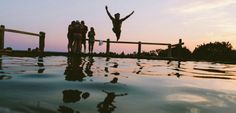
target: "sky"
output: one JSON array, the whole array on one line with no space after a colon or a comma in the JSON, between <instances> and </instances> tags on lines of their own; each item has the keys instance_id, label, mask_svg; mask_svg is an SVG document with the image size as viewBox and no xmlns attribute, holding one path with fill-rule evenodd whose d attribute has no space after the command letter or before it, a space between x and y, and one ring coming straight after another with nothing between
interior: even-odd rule
<instances>
[{"instance_id":1,"label":"sky","mask_svg":"<svg viewBox=\"0 0 236 113\"><path fill-rule=\"evenodd\" d=\"M235 50L236 46L236 13L234 12L236 9L236 0L1 0L0 9L0 24L5 26L7 28L20 30L38 33L40 31L46 32L46 45L45 49L48 51L67 51L67 28L72 20L84 20L87 26L95 28L96 36L95 38L99 40L105 40L109 38L111 40L116 40L115 36L112 31L112 24L106 13L105 8L106 4L108 6L109 10L112 14L119 12L122 18L123 17L134 11L136 12L122 24L122 32L120 41L135 41L163 43L167 43L176 44L181 37L186 47L193 51L196 46L205 43L219 41L229 41L233 46ZM10 33L6 33L5 38L5 47L12 47L15 49L23 49L38 47L38 38L36 37L22 35ZM130 52L137 51L137 45L130 45L116 44L111 46L111 51L116 52ZM162 48L167 48L164 46L143 46L142 49L147 51ZM102 47L95 43L95 52L105 52L105 43Z\"/></svg>"}]
</instances>

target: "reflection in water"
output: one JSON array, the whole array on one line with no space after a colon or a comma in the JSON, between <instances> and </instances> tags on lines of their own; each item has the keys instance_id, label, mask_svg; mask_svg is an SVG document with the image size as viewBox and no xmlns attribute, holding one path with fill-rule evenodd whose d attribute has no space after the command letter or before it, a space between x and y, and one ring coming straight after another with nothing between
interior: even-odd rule
<instances>
[{"instance_id":1,"label":"reflection in water","mask_svg":"<svg viewBox=\"0 0 236 113\"><path fill-rule=\"evenodd\" d=\"M81 57L77 56L75 56L71 55L73 56L68 56L67 61L67 66L65 70L64 75L66 75L65 79L69 81L83 81L83 77L84 78L86 77L84 71L83 73L83 68L84 62L83 62Z\"/></svg>"},{"instance_id":2,"label":"reflection in water","mask_svg":"<svg viewBox=\"0 0 236 113\"><path fill-rule=\"evenodd\" d=\"M79 111L75 111L71 108L64 106L59 106L58 111L61 113L81 113Z\"/></svg>"},{"instance_id":3,"label":"reflection in water","mask_svg":"<svg viewBox=\"0 0 236 113\"><path fill-rule=\"evenodd\" d=\"M0 55L0 70L2 70L2 55Z\"/></svg>"},{"instance_id":4,"label":"reflection in water","mask_svg":"<svg viewBox=\"0 0 236 113\"><path fill-rule=\"evenodd\" d=\"M140 62L141 62L139 58L137 62L136 63L136 64L139 68L139 69L136 73L136 74L140 74L142 70L144 67L145 66L141 66Z\"/></svg>"},{"instance_id":5,"label":"reflection in water","mask_svg":"<svg viewBox=\"0 0 236 113\"><path fill-rule=\"evenodd\" d=\"M44 57L40 56L38 58L38 64L37 62L38 66L39 67L41 67L38 69L38 73L43 73L45 71L43 58Z\"/></svg>"},{"instance_id":6,"label":"reflection in water","mask_svg":"<svg viewBox=\"0 0 236 113\"><path fill-rule=\"evenodd\" d=\"M118 78L116 77L114 77L110 82L110 83L114 83L114 84L118 82Z\"/></svg>"},{"instance_id":7,"label":"reflection in water","mask_svg":"<svg viewBox=\"0 0 236 113\"><path fill-rule=\"evenodd\" d=\"M7 80L13 78L10 76L4 75L0 75L0 80Z\"/></svg>"},{"instance_id":8,"label":"reflection in water","mask_svg":"<svg viewBox=\"0 0 236 113\"><path fill-rule=\"evenodd\" d=\"M5 75L0 75L0 80L7 80L13 78L11 76ZM3 70L2 67L2 55L0 55L0 74L4 74L4 71L1 70Z\"/></svg>"},{"instance_id":9,"label":"reflection in water","mask_svg":"<svg viewBox=\"0 0 236 113\"><path fill-rule=\"evenodd\" d=\"M89 98L90 94L87 92L83 92L79 90L65 90L61 93L63 93L63 102L66 103L74 103L80 101L81 99L85 99ZM59 105L58 111L61 113L79 113L81 112L72 109L72 108L62 105L60 107Z\"/></svg>"},{"instance_id":10,"label":"reflection in water","mask_svg":"<svg viewBox=\"0 0 236 113\"><path fill-rule=\"evenodd\" d=\"M92 77L93 75L93 71L91 70L91 66L92 67L94 62L95 62L93 58L94 57L88 57L88 61L86 65L85 72L87 75L87 76Z\"/></svg>"},{"instance_id":11,"label":"reflection in water","mask_svg":"<svg viewBox=\"0 0 236 113\"><path fill-rule=\"evenodd\" d=\"M66 103L74 103L78 101L80 101L81 98L86 99L91 95L87 92L83 93L82 91L76 90L64 90L63 93L63 102Z\"/></svg>"},{"instance_id":12,"label":"reflection in water","mask_svg":"<svg viewBox=\"0 0 236 113\"><path fill-rule=\"evenodd\" d=\"M107 94L107 96L104 100L104 101L99 103L97 106L99 113L111 113L115 110L116 106L114 105L113 104L114 101L117 96L122 96L129 95L127 93L121 94L116 94L113 92L108 92L103 90L103 92Z\"/></svg>"}]
</instances>

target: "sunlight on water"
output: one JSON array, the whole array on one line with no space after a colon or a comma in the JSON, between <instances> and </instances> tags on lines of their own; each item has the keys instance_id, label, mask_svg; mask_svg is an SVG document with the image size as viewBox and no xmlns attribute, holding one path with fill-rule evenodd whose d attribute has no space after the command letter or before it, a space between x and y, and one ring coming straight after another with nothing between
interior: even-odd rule
<instances>
[{"instance_id":1,"label":"sunlight on water","mask_svg":"<svg viewBox=\"0 0 236 113\"><path fill-rule=\"evenodd\" d=\"M0 88L1 92L0 99L0 113L158 113L231 113L236 111L236 65L228 64L223 64L207 62L185 62L158 60L149 60L109 58L93 57L69 57L55 56L40 58L14 57L2 56L0 59Z\"/></svg>"}]
</instances>

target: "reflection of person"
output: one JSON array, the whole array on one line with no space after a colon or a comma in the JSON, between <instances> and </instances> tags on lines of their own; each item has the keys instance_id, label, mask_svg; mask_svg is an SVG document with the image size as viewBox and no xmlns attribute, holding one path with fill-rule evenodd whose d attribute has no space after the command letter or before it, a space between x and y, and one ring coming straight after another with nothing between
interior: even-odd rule
<instances>
[{"instance_id":1,"label":"reflection of person","mask_svg":"<svg viewBox=\"0 0 236 113\"><path fill-rule=\"evenodd\" d=\"M86 64L85 73L88 75L86 76L92 77L93 75L93 70L92 72L91 68L93 65L94 61L93 57L89 57L88 59L88 63Z\"/></svg>"},{"instance_id":2,"label":"reflection of person","mask_svg":"<svg viewBox=\"0 0 236 113\"><path fill-rule=\"evenodd\" d=\"M91 95L87 92L83 93L82 91L76 90L64 90L63 93L63 102L66 103L74 103L81 100L81 98L86 99Z\"/></svg>"},{"instance_id":3,"label":"reflection of person","mask_svg":"<svg viewBox=\"0 0 236 113\"><path fill-rule=\"evenodd\" d=\"M86 36L88 29L89 28L85 25L84 21L81 21L81 28L82 40L82 44L84 48L84 52L86 52Z\"/></svg>"},{"instance_id":4,"label":"reflection of person","mask_svg":"<svg viewBox=\"0 0 236 113\"><path fill-rule=\"evenodd\" d=\"M116 94L113 92L108 92L103 90L103 92L107 94L107 96L102 103L101 101L97 106L99 112L102 113L110 113L115 110L116 106L114 105L113 104L113 103L115 99L115 97L119 96L123 96L127 95L127 93L121 94Z\"/></svg>"},{"instance_id":5,"label":"reflection of person","mask_svg":"<svg viewBox=\"0 0 236 113\"><path fill-rule=\"evenodd\" d=\"M83 81L83 78L86 77L83 71L83 68L84 62L83 62L81 57L71 56L69 56L67 60L67 65L68 65L65 70L64 74L66 75L65 79L69 81Z\"/></svg>"},{"instance_id":6,"label":"reflection of person","mask_svg":"<svg viewBox=\"0 0 236 113\"><path fill-rule=\"evenodd\" d=\"M93 53L93 49L95 40L95 32L93 27L91 27L89 33L88 32L89 42L89 53Z\"/></svg>"},{"instance_id":7,"label":"reflection of person","mask_svg":"<svg viewBox=\"0 0 236 113\"><path fill-rule=\"evenodd\" d=\"M61 113L81 113L79 111L75 111L71 108L64 106L59 106L58 111Z\"/></svg>"},{"instance_id":8,"label":"reflection of person","mask_svg":"<svg viewBox=\"0 0 236 113\"><path fill-rule=\"evenodd\" d=\"M121 30L122 22L124 21L131 16L134 12L134 10L132 13L121 19L120 18L120 14L118 13L115 14L113 18L108 10L108 7L106 6L105 8L108 15L112 21L113 25L113 29L112 29L115 34L116 34L117 40L117 42L120 38Z\"/></svg>"}]
</instances>

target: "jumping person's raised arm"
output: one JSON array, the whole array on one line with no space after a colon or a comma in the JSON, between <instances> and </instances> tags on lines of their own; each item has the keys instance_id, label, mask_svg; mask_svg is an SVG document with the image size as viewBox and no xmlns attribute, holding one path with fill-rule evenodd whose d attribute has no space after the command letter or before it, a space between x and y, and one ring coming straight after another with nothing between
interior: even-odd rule
<instances>
[{"instance_id":1,"label":"jumping person's raised arm","mask_svg":"<svg viewBox=\"0 0 236 113\"><path fill-rule=\"evenodd\" d=\"M134 12L134 11L125 17L121 19L123 21L130 17Z\"/></svg>"},{"instance_id":2,"label":"jumping person's raised arm","mask_svg":"<svg viewBox=\"0 0 236 113\"><path fill-rule=\"evenodd\" d=\"M113 18L108 10L108 8L109 7L105 6L106 11L111 20L115 19Z\"/></svg>"}]
</instances>

